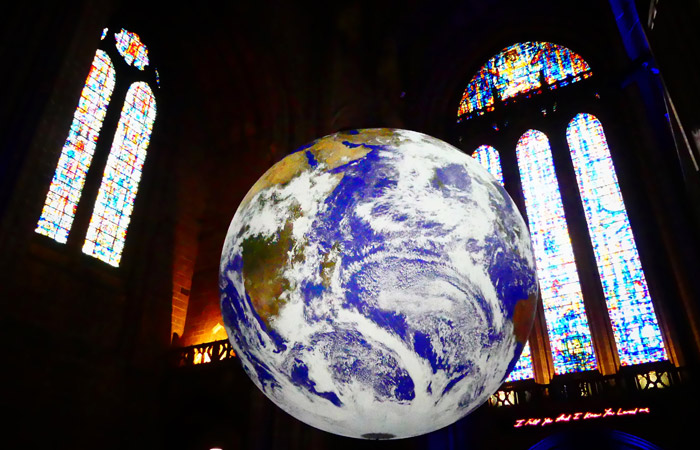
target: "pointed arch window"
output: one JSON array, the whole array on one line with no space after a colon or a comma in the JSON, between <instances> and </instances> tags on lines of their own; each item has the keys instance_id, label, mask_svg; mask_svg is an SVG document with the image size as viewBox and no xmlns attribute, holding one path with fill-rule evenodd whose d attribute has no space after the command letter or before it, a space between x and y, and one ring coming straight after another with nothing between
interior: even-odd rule
<instances>
[{"instance_id":1,"label":"pointed arch window","mask_svg":"<svg viewBox=\"0 0 700 450\"><path fill-rule=\"evenodd\" d=\"M618 351L622 365L631 365L668 359L633 235L602 125L596 117L590 114L581 113L575 116L568 125L566 133L579 190L583 204L588 229L592 240L595 257Z\"/></svg>"},{"instance_id":2,"label":"pointed arch window","mask_svg":"<svg viewBox=\"0 0 700 450\"><path fill-rule=\"evenodd\" d=\"M472 157L478 161L481 166L494 176L501 186L504 186L503 176L499 153L494 147L487 145L481 145L472 153ZM515 381L534 378L534 372L530 346L527 342L515 367L511 371L505 382Z\"/></svg>"},{"instance_id":3,"label":"pointed arch window","mask_svg":"<svg viewBox=\"0 0 700 450\"><path fill-rule=\"evenodd\" d=\"M494 147L487 145L483 145L479 147L472 153L472 157L478 161L482 167L484 167L503 187L504 183L499 153Z\"/></svg>"},{"instance_id":4,"label":"pointed arch window","mask_svg":"<svg viewBox=\"0 0 700 450\"><path fill-rule=\"evenodd\" d=\"M156 113L155 98L148 84L143 82L135 82L128 90L110 153L108 159L83 248L83 252L115 266L119 264L144 162Z\"/></svg>"},{"instance_id":5,"label":"pointed arch window","mask_svg":"<svg viewBox=\"0 0 700 450\"><path fill-rule=\"evenodd\" d=\"M550 146L545 134L536 130L529 130L518 141L516 152L535 257L541 296L547 324L555 371L559 374L593 369L597 367L587 318L585 313L582 293L562 201L554 168Z\"/></svg>"},{"instance_id":6,"label":"pointed arch window","mask_svg":"<svg viewBox=\"0 0 700 450\"><path fill-rule=\"evenodd\" d=\"M72 123L50 186L36 231L61 243L65 243L72 225L77 207L98 139L115 84L115 68L106 52L98 50L94 58L77 107L75 111Z\"/></svg>"},{"instance_id":7,"label":"pointed arch window","mask_svg":"<svg viewBox=\"0 0 700 450\"><path fill-rule=\"evenodd\" d=\"M146 72L149 65L148 50L137 34L122 29L114 35L114 43L101 46L97 51L78 103L66 142L63 148L35 231L60 243L67 243L95 152L111 144L102 179L83 247L83 252L114 266L119 265L149 143L156 114L156 98L148 82L155 77L155 70ZM116 130L101 130L107 114L117 114L116 106L109 108L112 95L120 85L120 80L112 58L120 56L129 65L144 73L143 80L121 85L126 93ZM104 42L110 30L104 29L100 40Z\"/></svg>"},{"instance_id":8,"label":"pointed arch window","mask_svg":"<svg viewBox=\"0 0 700 450\"><path fill-rule=\"evenodd\" d=\"M557 162L556 170L548 135L531 128L518 128L519 139L508 160L518 165L517 175L509 170L508 175L517 177L510 186L521 186L523 191L510 194L521 197L532 236L544 313L545 347L537 350L541 353L549 346L546 358L556 374L593 370L602 366L596 350L606 353L605 362L617 358L622 366L667 360L669 356L651 298L601 122L592 114L577 112L565 119L564 126L549 117L539 102L532 102L519 109L518 127L530 120L548 124L547 129L562 133L555 140L568 143L568 148L557 148L559 158L571 157L571 166ZM585 80L593 75L591 67L580 55L560 45L544 42L523 42L506 48L487 62L470 81L462 95L457 114L458 126L465 127L474 117L487 116L497 108L508 108L510 103L527 102L529 98ZM574 214L574 224L585 219L586 227L576 225L577 230L588 229L587 237L577 236L578 245L589 245L597 266L599 281L586 275L590 287L585 293L594 297L585 304L606 311L595 316L610 319L609 331L598 321L594 332L584 304L584 296L565 212L565 204L576 212L577 204L581 205L584 219ZM499 154L493 147L466 140L479 147L471 155L504 184ZM577 180L579 197L562 199L557 171L573 167L572 173L566 172L565 180ZM525 361L525 353L507 381L522 379L520 363ZM594 284L598 281L604 298L596 301ZM521 115L529 110L535 114L531 117ZM495 122L492 127L498 134L501 130ZM498 137L492 137L493 141L500 147ZM473 123L484 124L483 119Z\"/></svg>"}]
</instances>

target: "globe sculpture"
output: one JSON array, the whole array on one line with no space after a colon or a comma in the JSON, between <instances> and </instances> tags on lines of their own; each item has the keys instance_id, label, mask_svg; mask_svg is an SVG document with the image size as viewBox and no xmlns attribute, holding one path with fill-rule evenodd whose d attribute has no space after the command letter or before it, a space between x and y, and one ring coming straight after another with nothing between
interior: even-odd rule
<instances>
[{"instance_id":1,"label":"globe sculpture","mask_svg":"<svg viewBox=\"0 0 700 450\"><path fill-rule=\"evenodd\" d=\"M498 389L518 359L531 328L537 299L537 285L530 237L524 221L506 191L477 162L449 144L421 133L394 129L367 129L337 133L317 140L273 165L251 188L232 219L223 248L220 269L221 310L230 341L247 374L261 391L287 413L314 427L343 436L372 439L402 438L423 434L451 424L481 405Z\"/></svg>"}]
</instances>

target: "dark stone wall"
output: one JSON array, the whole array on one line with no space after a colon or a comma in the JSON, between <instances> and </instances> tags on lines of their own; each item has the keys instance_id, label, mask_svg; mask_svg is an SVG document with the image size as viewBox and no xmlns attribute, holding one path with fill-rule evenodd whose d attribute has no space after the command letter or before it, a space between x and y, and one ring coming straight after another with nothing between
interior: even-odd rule
<instances>
[{"instance_id":1,"label":"dark stone wall","mask_svg":"<svg viewBox=\"0 0 700 450\"><path fill-rule=\"evenodd\" d=\"M9 353L4 369L3 409L9 412L2 446L35 448L41 445L54 448L129 447L134 442L158 442L154 426L158 419L157 387L161 380L169 338L171 304L173 224L176 220L173 169L175 161L164 152L171 138L156 127L137 202L121 267L115 269L81 253L84 230L75 229L65 246L33 233L103 27L108 24L117 6L111 1L97 5L87 2L72 5L51 5L45 8L16 5L3 17L2 68L2 201L0 207L0 299L2 303L2 341ZM82 200L78 211L92 210L87 201ZM91 171L100 175L103 168L93 166ZM109 130L104 129L103 140L109 140Z\"/></svg>"}]
</instances>

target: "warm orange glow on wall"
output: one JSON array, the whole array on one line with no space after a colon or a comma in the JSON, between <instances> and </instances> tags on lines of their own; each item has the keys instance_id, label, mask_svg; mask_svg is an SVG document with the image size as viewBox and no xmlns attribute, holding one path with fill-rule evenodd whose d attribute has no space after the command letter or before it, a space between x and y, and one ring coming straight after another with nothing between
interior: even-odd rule
<instances>
[{"instance_id":1,"label":"warm orange glow on wall","mask_svg":"<svg viewBox=\"0 0 700 450\"><path fill-rule=\"evenodd\" d=\"M214 286L209 286L207 290L201 289L198 293L196 285L193 290L193 294L190 299L184 333L179 345L186 346L199 345L217 341L227 339L227 335L225 330L222 325L223 321L219 305L218 293L218 289L215 284Z\"/></svg>"},{"instance_id":2,"label":"warm orange glow on wall","mask_svg":"<svg viewBox=\"0 0 700 450\"><path fill-rule=\"evenodd\" d=\"M220 340L227 339L227 333L225 329L221 324L222 323L218 323L212 328L211 333L211 337L210 341L216 341Z\"/></svg>"},{"instance_id":3,"label":"warm orange glow on wall","mask_svg":"<svg viewBox=\"0 0 700 450\"><path fill-rule=\"evenodd\" d=\"M196 229L193 231L186 217L175 225L175 242L172 281L172 306L171 329L171 336L176 333L179 337L183 336L192 285L192 279L194 268L194 261L196 257L197 245L194 234Z\"/></svg>"},{"instance_id":4,"label":"warm orange glow on wall","mask_svg":"<svg viewBox=\"0 0 700 450\"><path fill-rule=\"evenodd\" d=\"M199 250L199 238L201 231L201 215L206 202L202 201L204 189L195 169L189 166L182 165L176 168L178 182L177 197L178 206L177 220L174 224L172 279L172 303L171 336L176 332L180 339L184 334L188 317L193 289L193 280L195 273L195 264L198 258Z\"/></svg>"}]
</instances>

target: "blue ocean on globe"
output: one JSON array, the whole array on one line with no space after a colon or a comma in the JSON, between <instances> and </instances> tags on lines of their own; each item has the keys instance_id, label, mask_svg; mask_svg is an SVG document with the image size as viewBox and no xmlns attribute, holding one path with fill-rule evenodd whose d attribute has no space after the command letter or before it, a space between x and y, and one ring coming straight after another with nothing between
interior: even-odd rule
<instances>
[{"instance_id":1,"label":"blue ocean on globe","mask_svg":"<svg viewBox=\"0 0 700 450\"><path fill-rule=\"evenodd\" d=\"M530 332L537 301L537 282L529 232L513 201L495 179L470 157L445 142L417 132L393 129L367 129L337 133L317 140L291 154L268 170L245 196L231 222L223 248L220 269L221 310L231 344L250 378L278 407L311 426L340 435L372 439L396 439L424 434L455 422L485 402L496 391L516 363Z\"/></svg>"}]
</instances>

